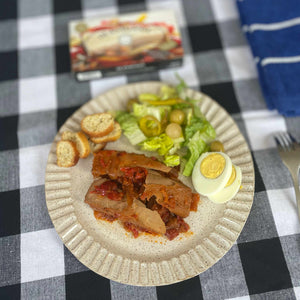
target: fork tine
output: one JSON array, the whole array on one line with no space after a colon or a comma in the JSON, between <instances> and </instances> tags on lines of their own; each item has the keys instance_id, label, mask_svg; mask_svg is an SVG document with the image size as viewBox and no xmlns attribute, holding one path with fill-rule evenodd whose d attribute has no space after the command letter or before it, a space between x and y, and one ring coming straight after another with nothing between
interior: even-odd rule
<instances>
[{"instance_id":1,"label":"fork tine","mask_svg":"<svg viewBox=\"0 0 300 300\"><path fill-rule=\"evenodd\" d=\"M275 141L278 149L283 151L285 150L284 147L283 143L280 137L279 133L276 133L274 136Z\"/></svg>"},{"instance_id":2,"label":"fork tine","mask_svg":"<svg viewBox=\"0 0 300 300\"><path fill-rule=\"evenodd\" d=\"M278 147L282 147L280 141L279 142L278 136L274 135L274 137L276 144Z\"/></svg>"},{"instance_id":3,"label":"fork tine","mask_svg":"<svg viewBox=\"0 0 300 300\"><path fill-rule=\"evenodd\" d=\"M296 139L291 135L293 134L288 133L290 139L292 143L296 143L297 144L298 143Z\"/></svg>"},{"instance_id":4,"label":"fork tine","mask_svg":"<svg viewBox=\"0 0 300 300\"><path fill-rule=\"evenodd\" d=\"M290 150L291 146L291 141L288 134L286 132L282 132L282 137L284 141L285 145L288 150Z\"/></svg>"},{"instance_id":5,"label":"fork tine","mask_svg":"<svg viewBox=\"0 0 300 300\"><path fill-rule=\"evenodd\" d=\"M285 132L284 135L290 147L292 144L293 143L289 133L287 132Z\"/></svg>"},{"instance_id":6,"label":"fork tine","mask_svg":"<svg viewBox=\"0 0 300 300\"><path fill-rule=\"evenodd\" d=\"M283 132L279 132L278 134L278 138L281 145L284 151L287 151L288 149L288 144L284 136L284 133Z\"/></svg>"}]
</instances>

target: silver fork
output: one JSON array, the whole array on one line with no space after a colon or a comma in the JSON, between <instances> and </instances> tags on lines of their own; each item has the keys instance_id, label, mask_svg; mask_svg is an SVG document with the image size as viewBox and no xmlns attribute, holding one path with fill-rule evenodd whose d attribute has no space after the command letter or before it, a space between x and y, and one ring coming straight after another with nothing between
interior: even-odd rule
<instances>
[{"instance_id":1,"label":"silver fork","mask_svg":"<svg viewBox=\"0 0 300 300\"><path fill-rule=\"evenodd\" d=\"M299 186L298 175L300 164L300 145L290 133L284 132L280 132L274 135L274 136L280 156L284 164L288 169L292 177L295 191L298 210L298 215L300 220L300 195Z\"/></svg>"}]
</instances>

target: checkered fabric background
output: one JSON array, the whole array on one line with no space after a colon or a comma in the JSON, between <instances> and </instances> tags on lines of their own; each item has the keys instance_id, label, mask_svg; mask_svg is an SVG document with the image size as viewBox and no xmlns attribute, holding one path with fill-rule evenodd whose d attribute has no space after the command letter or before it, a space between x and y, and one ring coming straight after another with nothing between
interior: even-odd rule
<instances>
[{"instance_id":1,"label":"checkered fabric background","mask_svg":"<svg viewBox=\"0 0 300 300\"><path fill-rule=\"evenodd\" d=\"M72 0L2 0L0 6L0 215L0 299L177 299L300 299L300 228L291 180L288 172L280 161L271 133L280 130L289 130L300 140L300 118L284 118L276 113L268 111L262 96L250 50L242 33L234 0L150 0L146 1ZM131 82L146 80L161 80L174 83L174 69L138 75L122 76L78 84L70 74L67 25L70 20L93 16L104 16L133 11L164 9L172 7L177 15L183 37L186 54L183 67L176 69L190 87L201 90L216 99L233 117L250 145L255 164L256 186L253 207L248 220L237 242L221 260L201 275L177 284L160 287L136 287L120 284L97 275L85 267L65 248L54 229L46 208L44 192L44 173L49 149L57 130L72 113L85 102L108 89Z\"/></svg>"}]
</instances>

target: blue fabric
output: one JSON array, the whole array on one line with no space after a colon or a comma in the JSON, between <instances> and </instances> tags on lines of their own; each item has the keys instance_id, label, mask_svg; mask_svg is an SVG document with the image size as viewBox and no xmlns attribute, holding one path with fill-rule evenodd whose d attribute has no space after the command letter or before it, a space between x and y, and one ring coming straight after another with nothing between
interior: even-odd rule
<instances>
[{"instance_id":1,"label":"blue fabric","mask_svg":"<svg viewBox=\"0 0 300 300\"><path fill-rule=\"evenodd\" d=\"M296 25L286 28L269 31L263 30L248 31L246 35L252 50L253 56L259 59L257 66L262 89L267 105L269 109L277 109L278 112L286 116L293 116L300 115L300 63L274 63L262 65L263 59L270 57L278 57L282 58L289 57L300 56L300 25ZM256 23L267 24L281 22L300 17L300 0L238 0L237 3L240 14L242 25L249 26Z\"/></svg>"},{"instance_id":2,"label":"blue fabric","mask_svg":"<svg viewBox=\"0 0 300 300\"><path fill-rule=\"evenodd\" d=\"M272 23L279 22L295 18L300 16L300 0L237 0L237 3L240 14L241 19L243 24L249 25L255 23Z\"/></svg>"}]
</instances>

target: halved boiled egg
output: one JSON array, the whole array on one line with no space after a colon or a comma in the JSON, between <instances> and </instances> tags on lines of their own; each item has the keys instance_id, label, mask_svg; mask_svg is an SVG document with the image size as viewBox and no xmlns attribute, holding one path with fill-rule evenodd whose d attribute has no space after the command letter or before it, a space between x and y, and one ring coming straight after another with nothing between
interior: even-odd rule
<instances>
[{"instance_id":1,"label":"halved boiled egg","mask_svg":"<svg viewBox=\"0 0 300 300\"><path fill-rule=\"evenodd\" d=\"M210 195L209 194L209 199L214 202L217 203L224 203L232 199L237 193L241 185L242 175L240 167L233 165L232 166L232 170L230 178L225 187L220 191L214 194Z\"/></svg>"},{"instance_id":2,"label":"halved boiled egg","mask_svg":"<svg viewBox=\"0 0 300 300\"><path fill-rule=\"evenodd\" d=\"M192 176L192 180L195 190L199 193L205 196L209 196L213 194L217 193L223 189L227 183L231 175L232 171L232 164L231 160L225 153L219 152L206 152L200 156L195 165L193 171Z\"/></svg>"}]
</instances>

